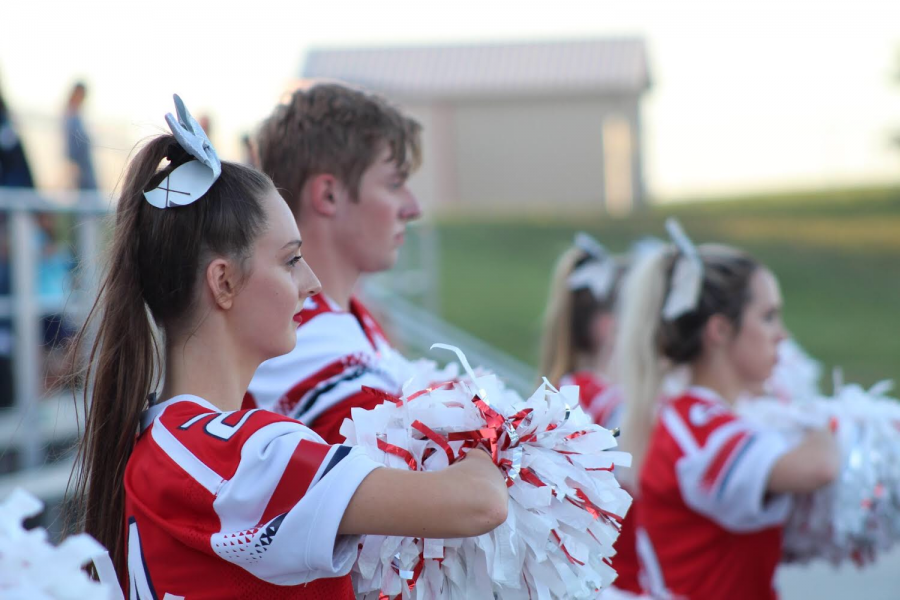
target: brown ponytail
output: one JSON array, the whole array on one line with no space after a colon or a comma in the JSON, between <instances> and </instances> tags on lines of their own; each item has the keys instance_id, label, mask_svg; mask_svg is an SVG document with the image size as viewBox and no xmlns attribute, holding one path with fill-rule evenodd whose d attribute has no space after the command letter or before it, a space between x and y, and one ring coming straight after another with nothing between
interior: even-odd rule
<instances>
[{"instance_id":1,"label":"brown ponytail","mask_svg":"<svg viewBox=\"0 0 900 600\"><path fill-rule=\"evenodd\" d=\"M114 233L108 259L108 269L87 320L76 339L72 352L91 343L85 372L83 401L87 416L76 468L69 483L75 484L75 498L84 529L108 549L121 578L124 573L125 469L137 437L141 412L146 408L148 396L158 387L163 369L158 329L171 335L189 324L197 286L196 281L205 261L218 254L244 260L249 254L253 242L265 226L265 215L259 200L273 187L267 176L238 164L223 162L221 176L203 197L189 206L160 210L146 202L142 193L157 186L168 173L189 159L170 135L155 138L139 151L130 163L116 211ZM94 321L98 320L95 340L88 342L89 332ZM163 169L159 167L164 158L171 159Z\"/></svg>"}]
</instances>

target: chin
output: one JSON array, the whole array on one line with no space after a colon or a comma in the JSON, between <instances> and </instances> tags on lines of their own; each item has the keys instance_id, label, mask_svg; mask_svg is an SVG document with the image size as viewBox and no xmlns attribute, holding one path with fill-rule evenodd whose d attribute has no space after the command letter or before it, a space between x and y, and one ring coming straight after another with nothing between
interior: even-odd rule
<instances>
[{"instance_id":1,"label":"chin","mask_svg":"<svg viewBox=\"0 0 900 600\"><path fill-rule=\"evenodd\" d=\"M285 339L285 342L271 352L269 358L275 358L290 353L296 346L297 341L296 336L296 330L292 330L291 333L290 340Z\"/></svg>"},{"instance_id":2,"label":"chin","mask_svg":"<svg viewBox=\"0 0 900 600\"><path fill-rule=\"evenodd\" d=\"M376 273L389 270L395 266L399 254L394 253L380 261L373 261L365 266L362 270L367 273Z\"/></svg>"}]
</instances>

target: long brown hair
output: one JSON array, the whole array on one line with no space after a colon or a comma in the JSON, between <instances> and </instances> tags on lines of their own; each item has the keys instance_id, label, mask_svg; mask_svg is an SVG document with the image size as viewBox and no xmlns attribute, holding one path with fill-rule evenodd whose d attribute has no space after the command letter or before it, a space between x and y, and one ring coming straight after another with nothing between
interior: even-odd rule
<instances>
[{"instance_id":1,"label":"long brown hair","mask_svg":"<svg viewBox=\"0 0 900 600\"><path fill-rule=\"evenodd\" d=\"M241 262L249 256L252 244L266 226L261 199L274 186L264 174L239 164L223 162L221 175L201 199L187 206L161 210L152 206L143 198L143 192L156 187L174 168L192 159L169 134L155 138L142 148L129 165L117 207L107 271L86 322L72 347L76 357L87 343L94 320L98 324L85 369L83 401L87 415L76 468L69 483L75 485L75 499L81 518L81 527L107 548L120 575L124 574L125 467L135 445L141 415L152 392L158 387L163 368L158 330L170 336L190 327L199 275L210 258L224 255ZM160 170L164 158L170 162Z\"/></svg>"}]
</instances>

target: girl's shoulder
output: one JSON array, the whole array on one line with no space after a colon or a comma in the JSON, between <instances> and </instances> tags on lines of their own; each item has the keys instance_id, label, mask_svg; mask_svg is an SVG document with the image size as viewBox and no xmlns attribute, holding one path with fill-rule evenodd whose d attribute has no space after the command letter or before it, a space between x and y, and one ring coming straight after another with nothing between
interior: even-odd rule
<instances>
[{"instance_id":1,"label":"girl's shoulder","mask_svg":"<svg viewBox=\"0 0 900 600\"><path fill-rule=\"evenodd\" d=\"M606 380L594 372L585 370L586 371L577 371L564 375L560 380L560 386L571 385L579 386L579 395L582 400L589 400L593 398L598 394L603 392L608 386Z\"/></svg>"},{"instance_id":2,"label":"girl's shoulder","mask_svg":"<svg viewBox=\"0 0 900 600\"><path fill-rule=\"evenodd\" d=\"M673 439L681 453L691 454L725 436L730 436L734 431L748 429L752 426L739 417L725 401L714 392L705 388L691 387L678 395L664 401L659 412L657 434L663 434Z\"/></svg>"},{"instance_id":3,"label":"girl's shoulder","mask_svg":"<svg viewBox=\"0 0 900 600\"><path fill-rule=\"evenodd\" d=\"M583 409L591 416L595 423L607 428L614 428L620 425L623 400L622 391L620 387L611 383L599 374L591 371L579 371L564 376L560 381L560 385L577 385L579 389L579 399Z\"/></svg>"},{"instance_id":4,"label":"girl's shoulder","mask_svg":"<svg viewBox=\"0 0 900 600\"><path fill-rule=\"evenodd\" d=\"M265 410L250 407L232 411L223 411L208 400L197 396L185 394L160 402L152 402L149 408L142 413L141 424L142 432L156 421L164 421L167 426L175 426L181 432L200 424L205 431L216 431L220 425L233 430L227 439L231 439L241 429L245 435L251 434L265 426L277 423L284 423L305 428L300 422L289 417Z\"/></svg>"},{"instance_id":5,"label":"girl's shoulder","mask_svg":"<svg viewBox=\"0 0 900 600\"><path fill-rule=\"evenodd\" d=\"M180 396L153 406L144 413L142 420L142 436L153 438L159 448L179 463L179 456L189 462L201 463L221 476L227 479L235 472L250 448L277 448L284 445L286 452L291 452L301 440L324 446L322 438L298 421L263 409L246 409L223 412L206 400L195 396ZM277 444L279 439L285 440L285 444Z\"/></svg>"}]
</instances>

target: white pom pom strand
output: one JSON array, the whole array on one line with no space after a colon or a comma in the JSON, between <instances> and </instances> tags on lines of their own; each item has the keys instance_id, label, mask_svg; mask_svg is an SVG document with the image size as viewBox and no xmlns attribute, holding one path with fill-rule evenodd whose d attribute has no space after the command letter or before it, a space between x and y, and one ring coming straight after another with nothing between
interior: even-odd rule
<instances>
[{"instance_id":1,"label":"white pom pom strand","mask_svg":"<svg viewBox=\"0 0 900 600\"><path fill-rule=\"evenodd\" d=\"M15 600L118 600L124 597L114 577L106 583L94 582L81 567L93 561L100 563L109 559L103 547L87 534L72 535L56 548L48 542L46 530L39 528L28 530L23 528L23 521L40 513L44 506L37 498L20 489L15 489L11 495L0 504L0 598Z\"/></svg>"},{"instance_id":2,"label":"white pom pom strand","mask_svg":"<svg viewBox=\"0 0 900 600\"><path fill-rule=\"evenodd\" d=\"M804 430L830 428L834 431L841 454L842 464L838 481L814 493L795 496L793 511L785 527L783 542L783 561L788 562L806 562L822 558L836 565L848 562L863 564L900 542L900 402L884 395L888 388L879 386L867 391L856 385L841 386L834 398L810 397L787 402L767 398L743 403L738 408L741 415L764 426L780 430L790 435L800 435Z\"/></svg>"},{"instance_id":3,"label":"white pom pom strand","mask_svg":"<svg viewBox=\"0 0 900 600\"><path fill-rule=\"evenodd\" d=\"M369 456L391 467L430 471L439 470L460 459L465 448L485 446L508 479L510 499L507 521L491 533L473 538L442 540L372 536L365 538L352 578L359 598L376 600L381 596L422 599L505 598L514 599L593 598L616 577L609 564L620 523L632 500L620 487L612 472L614 466L630 465L630 455L615 450L616 440L609 431L593 423L577 404L577 387L557 390L547 383L526 400L507 388L493 374L477 375L458 348L436 345L457 354L468 377L414 391L406 385L403 398L389 400L370 411L355 409L340 431L348 437L346 443L363 447ZM445 381L428 367L418 380ZM490 439L479 439L485 430L492 432Z\"/></svg>"}]
</instances>

